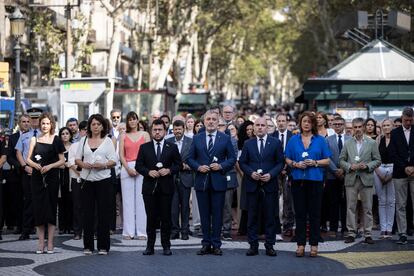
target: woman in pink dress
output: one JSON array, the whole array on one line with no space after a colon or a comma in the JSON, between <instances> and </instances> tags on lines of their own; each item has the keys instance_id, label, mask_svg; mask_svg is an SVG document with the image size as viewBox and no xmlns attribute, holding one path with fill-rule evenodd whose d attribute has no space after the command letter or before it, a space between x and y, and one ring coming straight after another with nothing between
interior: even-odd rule
<instances>
[{"instance_id":1,"label":"woman in pink dress","mask_svg":"<svg viewBox=\"0 0 414 276\"><path fill-rule=\"evenodd\" d=\"M138 174L138 173L135 169L135 162L141 145L151 140L148 132L138 130L139 124L138 115L134 112L128 112L126 119L126 132L120 136L119 149L120 160L122 165L121 174L121 181L123 212L123 237L128 240L132 239L136 236L140 239L146 239L146 217L145 208L141 191L142 190L143 176Z\"/></svg>"}]
</instances>

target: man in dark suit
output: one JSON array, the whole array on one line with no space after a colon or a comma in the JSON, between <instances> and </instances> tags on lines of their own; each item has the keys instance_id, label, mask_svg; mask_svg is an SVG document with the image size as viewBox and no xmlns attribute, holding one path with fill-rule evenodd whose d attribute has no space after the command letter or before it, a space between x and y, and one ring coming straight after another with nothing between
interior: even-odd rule
<instances>
[{"instance_id":1,"label":"man in dark suit","mask_svg":"<svg viewBox=\"0 0 414 276\"><path fill-rule=\"evenodd\" d=\"M278 178L279 185L281 189L280 193L281 192L283 196L283 212L282 216L283 230L285 236L291 237L293 234L294 218L293 201L291 191L291 177L289 177L289 171L287 165L285 164ZM278 138L282 145L283 151L284 151L288 142L292 136L292 132L287 129L288 118L285 113L280 113L276 115L277 130L273 134L274 137ZM279 218L279 214L275 214L277 217L277 221ZM278 221L275 222L278 224ZM278 240L278 234L277 237Z\"/></svg>"},{"instance_id":2,"label":"man in dark suit","mask_svg":"<svg viewBox=\"0 0 414 276\"><path fill-rule=\"evenodd\" d=\"M225 195L227 188L227 184L226 173L232 169L236 162L236 155L229 136L221 132L217 131L219 118L219 114L215 111L209 110L204 114L204 123L206 131L198 134L193 138L193 142L187 163L196 172L195 185L201 220L201 224L203 233L202 248L196 254L203 255L211 253L215 255L222 255L220 235L222 226Z\"/></svg>"},{"instance_id":3,"label":"man in dark suit","mask_svg":"<svg viewBox=\"0 0 414 276\"><path fill-rule=\"evenodd\" d=\"M144 176L142 191L147 218L147 247L142 255L153 255L156 238L156 230L157 226L161 220L161 243L163 247L163 255L172 255L170 248L171 222L171 204L174 191L174 175L178 173L182 165L182 161L177 146L173 143L165 141L166 127L164 121L157 119L152 122L151 131L153 140L140 146L135 168L140 174Z\"/></svg>"},{"instance_id":4,"label":"man in dark suit","mask_svg":"<svg viewBox=\"0 0 414 276\"><path fill-rule=\"evenodd\" d=\"M173 124L173 131L174 137L167 139L166 141L177 145L179 151L183 162L182 169L174 178L175 188L172 200L172 228L171 239L178 239L181 231L181 240L189 240L189 220L190 210L189 201L191 192L191 188L193 185L193 176L191 168L186 164L192 144L192 139L184 135L185 127L184 121L180 120L176 120ZM180 225L180 214L181 216L181 228Z\"/></svg>"},{"instance_id":5,"label":"man in dark suit","mask_svg":"<svg viewBox=\"0 0 414 276\"><path fill-rule=\"evenodd\" d=\"M346 141L353 138L345 133L345 119L338 117L334 119L333 125L335 132L335 134L328 137L327 140L329 148L332 154L330 158L330 163L327 172L327 182L326 180L329 203L328 201L329 211L329 225L330 229L329 235L335 238L338 230L339 213L341 215L341 225L342 227L341 232L346 233L346 203L344 182L345 172L340 166L339 161L339 156Z\"/></svg>"},{"instance_id":6,"label":"man in dark suit","mask_svg":"<svg viewBox=\"0 0 414 276\"><path fill-rule=\"evenodd\" d=\"M278 177L283 167L284 161L282 144L279 140L266 134L266 119L262 117L256 119L254 126L254 130L256 137L246 141L239 159L239 165L244 174L243 180L246 187L247 195L248 217L248 240L251 248L246 252L246 256L251 256L258 255L258 220L259 206L262 206L265 216L265 228L266 242L265 240L266 255L271 256L277 256L276 250L273 247L275 243L276 229L275 212L278 212Z\"/></svg>"},{"instance_id":7,"label":"man in dark suit","mask_svg":"<svg viewBox=\"0 0 414 276\"><path fill-rule=\"evenodd\" d=\"M396 220L400 237L397 243L402 244L407 244L407 225L406 210L408 190L409 189L411 193L411 199L414 199L414 129L412 126L414 117L414 110L410 107L405 107L402 113L402 126L399 127L391 131L391 135L389 147L389 154L394 162L393 173L393 182L395 187L396 209ZM414 200L412 202L414 210Z\"/></svg>"},{"instance_id":8,"label":"man in dark suit","mask_svg":"<svg viewBox=\"0 0 414 276\"><path fill-rule=\"evenodd\" d=\"M10 166L9 173L6 180L9 185L11 189L11 195L12 207L10 211L13 211L13 216L15 220L16 229L14 234L22 234L23 212L23 192L21 180L21 176L23 172L23 170L17 158L16 153L15 147L19 138L22 133L29 131L30 127L30 117L26 114L22 114L19 119L19 131L13 134L9 138L8 145L7 158L7 162Z\"/></svg>"}]
</instances>

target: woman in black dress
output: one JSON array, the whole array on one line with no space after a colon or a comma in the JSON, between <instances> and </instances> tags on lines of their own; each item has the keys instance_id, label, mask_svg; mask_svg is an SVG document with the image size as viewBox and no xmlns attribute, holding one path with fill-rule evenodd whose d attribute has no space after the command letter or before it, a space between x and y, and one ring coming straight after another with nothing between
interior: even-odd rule
<instances>
[{"instance_id":1,"label":"woman in black dress","mask_svg":"<svg viewBox=\"0 0 414 276\"><path fill-rule=\"evenodd\" d=\"M60 197L58 202L59 214L59 234L69 234L72 230L73 213L72 196L72 191L70 183L68 156L68 151L72 143L73 135L69 128L63 126L59 131L59 137L64 145L65 149L64 155L65 159L65 165L59 168L60 188Z\"/></svg>"},{"instance_id":2,"label":"woman in black dress","mask_svg":"<svg viewBox=\"0 0 414 276\"><path fill-rule=\"evenodd\" d=\"M47 253L52 255L54 248L53 242L56 224L56 216L59 185L59 167L65 164L64 156L65 148L62 142L58 137L54 135L55 125L55 121L53 117L50 113L44 113L39 117L41 136L31 138L28 157L26 162L33 170L31 182L33 209L35 224L39 241L37 254L44 253L45 231L45 225L48 225L48 236Z\"/></svg>"}]
</instances>

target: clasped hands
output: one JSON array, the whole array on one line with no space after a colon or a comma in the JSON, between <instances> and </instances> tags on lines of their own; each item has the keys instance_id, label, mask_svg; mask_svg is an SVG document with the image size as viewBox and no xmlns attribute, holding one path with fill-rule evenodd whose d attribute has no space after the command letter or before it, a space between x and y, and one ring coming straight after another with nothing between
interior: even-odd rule
<instances>
[{"instance_id":1,"label":"clasped hands","mask_svg":"<svg viewBox=\"0 0 414 276\"><path fill-rule=\"evenodd\" d=\"M162 168L159 170L150 170L149 172L149 176L153 178L157 178L168 175L169 173L170 175L170 169L166 168Z\"/></svg>"},{"instance_id":2,"label":"clasped hands","mask_svg":"<svg viewBox=\"0 0 414 276\"><path fill-rule=\"evenodd\" d=\"M317 163L316 160L309 159L305 159L307 160L296 162L295 161L295 166L293 167L301 169L306 169L308 167L315 167Z\"/></svg>"},{"instance_id":3,"label":"clasped hands","mask_svg":"<svg viewBox=\"0 0 414 276\"><path fill-rule=\"evenodd\" d=\"M409 177L414 176L414 166L409 166L405 168L405 172Z\"/></svg>"},{"instance_id":4,"label":"clasped hands","mask_svg":"<svg viewBox=\"0 0 414 276\"><path fill-rule=\"evenodd\" d=\"M93 163L83 162L82 167L82 168L89 169L96 169L100 170L108 168L106 167L108 166L104 163L100 163L98 162Z\"/></svg>"},{"instance_id":5,"label":"clasped hands","mask_svg":"<svg viewBox=\"0 0 414 276\"><path fill-rule=\"evenodd\" d=\"M352 171L363 170L364 170L368 168L367 164L363 163L365 162L359 162L361 163L357 163L351 164L350 170Z\"/></svg>"},{"instance_id":6,"label":"clasped hands","mask_svg":"<svg viewBox=\"0 0 414 276\"><path fill-rule=\"evenodd\" d=\"M45 174L46 173L51 169L54 168L50 165L52 164L47 165L42 167L39 163L35 163L34 168L35 169L39 171L40 171L41 174ZM27 173L27 170L26 171Z\"/></svg>"},{"instance_id":7,"label":"clasped hands","mask_svg":"<svg viewBox=\"0 0 414 276\"><path fill-rule=\"evenodd\" d=\"M271 177L272 176L268 173L262 175L262 174L255 172L254 171L251 175L251 179L252 178L257 181L268 182L270 181Z\"/></svg>"},{"instance_id":8,"label":"clasped hands","mask_svg":"<svg viewBox=\"0 0 414 276\"><path fill-rule=\"evenodd\" d=\"M207 173L211 171L218 171L222 169L221 165L215 162L216 163L212 163L209 165L202 165L198 167L198 171L202 173Z\"/></svg>"}]
</instances>

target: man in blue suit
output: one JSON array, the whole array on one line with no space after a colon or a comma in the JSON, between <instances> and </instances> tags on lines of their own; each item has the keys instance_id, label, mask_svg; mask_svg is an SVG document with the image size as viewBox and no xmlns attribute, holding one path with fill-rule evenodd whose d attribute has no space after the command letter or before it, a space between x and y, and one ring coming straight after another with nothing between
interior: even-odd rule
<instances>
[{"instance_id":1,"label":"man in blue suit","mask_svg":"<svg viewBox=\"0 0 414 276\"><path fill-rule=\"evenodd\" d=\"M240 168L244 173L243 179L247 193L248 219L248 240L251 248L246 252L246 256L251 256L258 255L258 249L259 245L257 232L258 228L258 220L259 206L263 206L265 217L265 233L266 239L265 241L266 255L271 256L276 256L277 252L273 247L275 243L276 229L275 212L278 212L278 177L283 167L283 150L281 142L277 139L271 136L266 134L266 118L260 117L254 122L254 132L256 136L245 142L239 161Z\"/></svg>"},{"instance_id":2,"label":"man in blue suit","mask_svg":"<svg viewBox=\"0 0 414 276\"><path fill-rule=\"evenodd\" d=\"M219 114L209 109L204 116L204 123L206 131L198 134L193 137L193 142L187 162L190 167L196 172L195 183L195 188L198 202L203 234L202 247L196 254L203 255L211 253L215 255L222 255L220 237L223 219L223 211L225 196L227 185L226 173L232 169L236 162L236 155L229 136L218 131Z\"/></svg>"}]
</instances>

